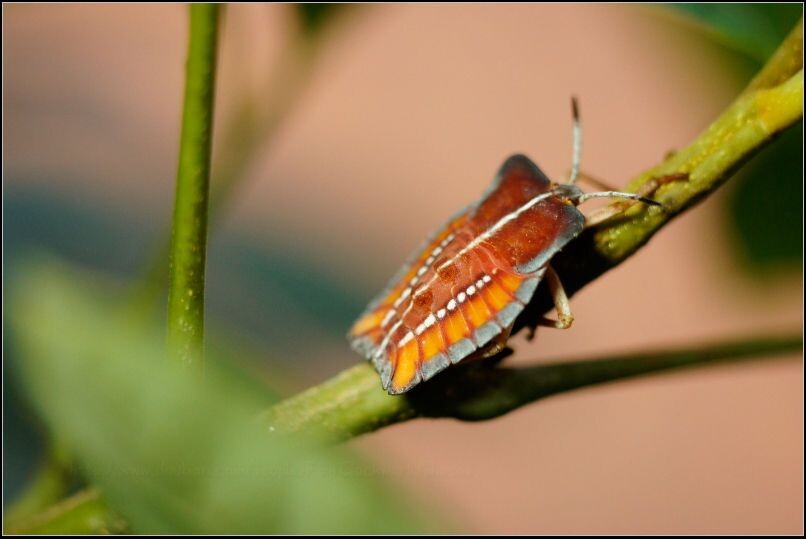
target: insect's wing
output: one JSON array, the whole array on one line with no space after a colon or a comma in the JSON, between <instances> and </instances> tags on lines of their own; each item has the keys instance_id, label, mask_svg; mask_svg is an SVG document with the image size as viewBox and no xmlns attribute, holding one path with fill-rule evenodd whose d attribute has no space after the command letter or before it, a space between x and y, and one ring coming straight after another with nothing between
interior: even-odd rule
<instances>
[{"instance_id":1,"label":"insect's wing","mask_svg":"<svg viewBox=\"0 0 806 539\"><path fill-rule=\"evenodd\" d=\"M531 298L550 258L582 229L585 218L574 207L553 196L527 210L521 210L528 201L551 190L551 183L533 162L520 154L505 161L493 183L478 203L454 216L421 246L355 323L348 336L354 349L373 361L385 387L392 393L400 393L475 352L506 331ZM477 248L479 256L465 257L458 263L464 269L456 273L463 276L451 288L466 291L458 296L456 309L445 311L439 321L413 339L390 339L395 310L405 299L405 292L423 269L433 262L432 254L461 227L464 245L495 227L503 219L504 223Z\"/></svg>"},{"instance_id":2,"label":"insect's wing","mask_svg":"<svg viewBox=\"0 0 806 539\"><path fill-rule=\"evenodd\" d=\"M353 325L348 334L348 338L353 348L367 358L371 358L384 336L384 326L392 312L405 298L401 296L418 273L429 260L429 256L459 228L466 222L468 216L469 208L465 208L450 218L447 222L428 237L414 252L390 281L382 292L377 295L370 303L364 312Z\"/></svg>"},{"instance_id":3,"label":"insect's wing","mask_svg":"<svg viewBox=\"0 0 806 539\"><path fill-rule=\"evenodd\" d=\"M441 227L425 240L403 265L396 275L390 280L385 289L372 300L367 308L354 324L347 336L352 347L367 358L371 358L384 336L384 326L404 291L436 247L454 231L463 225L472 213L475 229L483 230L513 208L519 206L536 194L547 191L550 186L550 181L531 160L522 155L514 155L505 161L492 184L478 202L454 215Z\"/></svg>"},{"instance_id":4,"label":"insect's wing","mask_svg":"<svg viewBox=\"0 0 806 539\"><path fill-rule=\"evenodd\" d=\"M464 299L461 310L446 318L448 355L453 363L460 361L509 329L517 317L531 300L551 258L584 229L585 218L574 205L557 196L549 196L532 206L527 203L551 190L551 183L535 164L524 156L516 155L505 162L492 186L469 215L469 226L474 228L478 239L483 239L475 250L481 262L473 280L463 283Z\"/></svg>"}]
</instances>

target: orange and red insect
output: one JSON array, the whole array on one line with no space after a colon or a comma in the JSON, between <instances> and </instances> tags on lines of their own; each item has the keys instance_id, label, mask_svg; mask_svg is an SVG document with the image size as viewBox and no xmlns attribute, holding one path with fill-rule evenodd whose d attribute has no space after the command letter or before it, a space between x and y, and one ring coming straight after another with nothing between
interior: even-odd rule
<instances>
[{"instance_id":1,"label":"orange and red insect","mask_svg":"<svg viewBox=\"0 0 806 539\"><path fill-rule=\"evenodd\" d=\"M572 183L577 177L581 134L574 102L575 136L574 165L569 183L555 184L526 156L516 154L505 161L493 183L480 200L453 216L420 246L354 324L348 336L353 348L372 362L380 375L383 387L391 394L403 393L451 365L470 357L487 357L503 348L515 320L532 298L539 283L550 270L550 259L585 228L587 218L575 207L589 197L614 196L655 203L635 194L610 192L585 193ZM560 314L565 295L560 288L554 294Z\"/></svg>"}]
</instances>

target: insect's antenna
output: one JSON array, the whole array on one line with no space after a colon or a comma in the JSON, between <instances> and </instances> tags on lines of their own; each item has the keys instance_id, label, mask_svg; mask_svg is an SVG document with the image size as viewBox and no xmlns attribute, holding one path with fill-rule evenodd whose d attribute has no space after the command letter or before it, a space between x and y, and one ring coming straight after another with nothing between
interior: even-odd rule
<instances>
[{"instance_id":1,"label":"insect's antenna","mask_svg":"<svg viewBox=\"0 0 806 539\"><path fill-rule=\"evenodd\" d=\"M579 113L578 103L576 97L572 96L571 102L572 106L573 134L573 143L572 168L568 184L574 184L579 176L580 165L581 161L582 139L582 131Z\"/></svg>"},{"instance_id":2,"label":"insect's antenna","mask_svg":"<svg viewBox=\"0 0 806 539\"><path fill-rule=\"evenodd\" d=\"M660 202L632 193L613 191L604 191L598 192L584 193L577 198L577 203L580 204L594 198L619 198L636 200L649 205L658 206L663 206Z\"/></svg>"}]
</instances>

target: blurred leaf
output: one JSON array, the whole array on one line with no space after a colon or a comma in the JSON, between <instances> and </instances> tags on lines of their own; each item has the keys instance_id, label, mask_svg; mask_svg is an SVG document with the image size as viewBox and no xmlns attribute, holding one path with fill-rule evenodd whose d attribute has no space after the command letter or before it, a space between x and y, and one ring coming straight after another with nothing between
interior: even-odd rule
<instances>
[{"instance_id":1,"label":"blurred leaf","mask_svg":"<svg viewBox=\"0 0 806 539\"><path fill-rule=\"evenodd\" d=\"M752 160L738 176L730 192L726 212L743 267L752 271L763 271L785 267L801 268L803 237L802 217L803 213L803 122L783 133L780 139L764 150Z\"/></svg>"},{"instance_id":2,"label":"blurred leaf","mask_svg":"<svg viewBox=\"0 0 806 539\"><path fill-rule=\"evenodd\" d=\"M713 36L724 45L740 52L754 61L760 66L774 51L780 43L792 29L802 15L802 5L797 3L790 4L770 3L680 3L669 5L674 9L682 11L703 23L713 32Z\"/></svg>"},{"instance_id":3,"label":"blurred leaf","mask_svg":"<svg viewBox=\"0 0 806 539\"><path fill-rule=\"evenodd\" d=\"M330 3L295 3L294 7L301 24L303 30L308 36L312 36L319 32L324 25L333 15L344 7L343 5Z\"/></svg>"},{"instance_id":4,"label":"blurred leaf","mask_svg":"<svg viewBox=\"0 0 806 539\"><path fill-rule=\"evenodd\" d=\"M4 533L11 535L58 535L63 534L100 535L123 534L129 531L126 521L109 509L100 492L96 487L83 490L52 505L45 511L21 520L11 518L4 514Z\"/></svg>"},{"instance_id":5,"label":"blurred leaf","mask_svg":"<svg viewBox=\"0 0 806 539\"><path fill-rule=\"evenodd\" d=\"M208 334L208 346L217 346L222 339L221 330L241 343L248 338L261 354L239 352L239 356L251 359L263 369L273 368L272 377L288 378L288 371L306 370L311 361L311 351L342 343L346 321L363 308L363 295L372 291L357 290L330 268L328 247L312 241L284 241L283 237L271 235L258 239L245 236L242 231L226 224L210 238L209 252L217 254L209 259L206 275L206 312L215 334ZM29 185L56 180L38 178L16 178L25 188L7 190L3 201L6 218L6 240L3 245L7 278L16 271L17 261L25 258L26 253L46 251L72 262L102 271L123 285L128 278L137 277L143 261L152 250L155 237L162 235L161 220L156 216L104 211L106 203L100 198L84 197L80 199L57 190L41 190ZM147 301L147 315L165 316L165 301L163 297L156 309ZM294 369L282 366L284 358L294 363ZM305 327L306 339L299 339L299 330ZM120 293L133 293L121 287Z\"/></svg>"},{"instance_id":6,"label":"blurred leaf","mask_svg":"<svg viewBox=\"0 0 806 539\"><path fill-rule=\"evenodd\" d=\"M45 444L40 432L32 427L35 423L20 391L13 383L7 358L11 356L7 338L4 342L3 356L4 358L3 371L3 507L4 511L14 507L14 503L19 499L24 487L36 473L37 466L43 457Z\"/></svg>"},{"instance_id":7,"label":"blurred leaf","mask_svg":"<svg viewBox=\"0 0 806 539\"><path fill-rule=\"evenodd\" d=\"M162 219L144 209L140 213L117 211L109 208L109 203L100 197L79 196L62 187L88 180L83 177L64 177L60 180L54 176L20 175L10 171L12 187L5 189L3 201L5 235L3 245L3 254L6 261L24 256L28 252L49 251L61 257L117 275L136 275L143 258L151 251L154 235L161 232Z\"/></svg>"},{"instance_id":8,"label":"blurred leaf","mask_svg":"<svg viewBox=\"0 0 806 539\"><path fill-rule=\"evenodd\" d=\"M327 247L313 242L306 247L295 246L269 235L259 246L224 232L210 242L218 256L210 259L208 272L209 278L208 307L212 317L220 317L229 325L262 341L280 356L288 355L309 345L320 335L341 344L346 322L363 308L363 300L341 282L328 264ZM300 342L300 327L306 328L307 342ZM315 345L328 346L329 342L321 340Z\"/></svg>"},{"instance_id":9,"label":"blurred leaf","mask_svg":"<svg viewBox=\"0 0 806 539\"><path fill-rule=\"evenodd\" d=\"M16 368L33 403L51 430L65 440L89 479L101 487L111 507L123 515L136 533L413 533L421 529L420 521L398 495L393 497L368 466L341 450L261 430L254 415L265 405L235 377L209 363L201 377L165 360L162 338L126 323L93 292L87 277L69 273L50 262L36 262L17 274L10 305L12 333L20 352Z\"/></svg>"}]
</instances>

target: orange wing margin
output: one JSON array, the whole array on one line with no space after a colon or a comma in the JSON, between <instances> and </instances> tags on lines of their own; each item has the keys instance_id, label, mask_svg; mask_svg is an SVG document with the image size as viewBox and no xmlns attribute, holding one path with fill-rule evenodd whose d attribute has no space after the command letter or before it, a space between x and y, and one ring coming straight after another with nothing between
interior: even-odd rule
<instances>
[{"instance_id":1,"label":"orange wing margin","mask_svg":"<svg viewBox=\"0 0 806 539\"><path fill-rule=\"evenodd\" d=\"M384 336L383 325L386 318L395 307L395 302L401 300L401 295L410 285L424 266L432 252L440 246L444 247L446 240L452 239L452 234L466 222L468 215L468 207L452 216L441 228L429 236L409 258L398 272L388 283L385 289L372 300L364 312L353 325L348 334L352 348L363 355L370 360Z\"/></svg>"}]
</instances>

